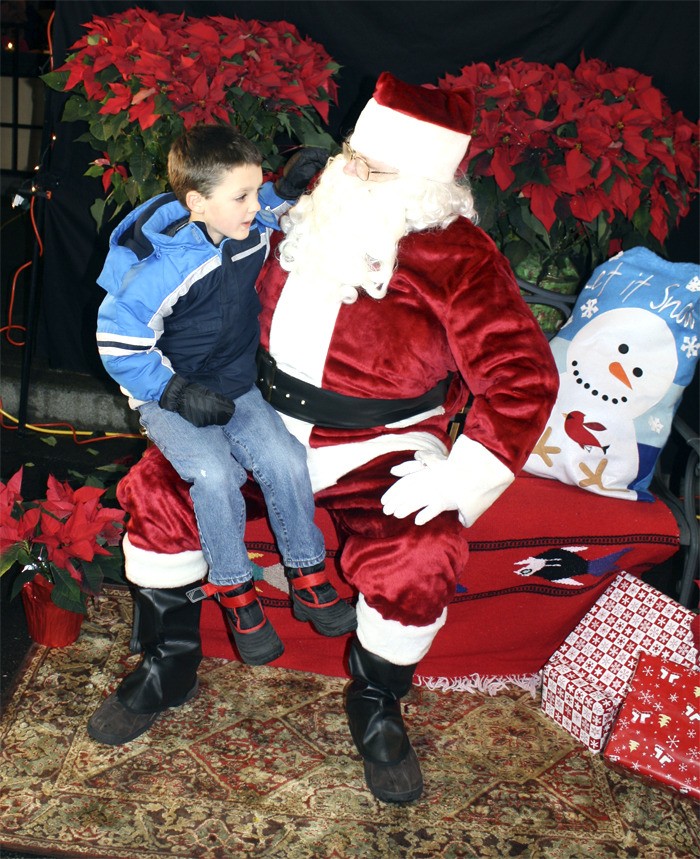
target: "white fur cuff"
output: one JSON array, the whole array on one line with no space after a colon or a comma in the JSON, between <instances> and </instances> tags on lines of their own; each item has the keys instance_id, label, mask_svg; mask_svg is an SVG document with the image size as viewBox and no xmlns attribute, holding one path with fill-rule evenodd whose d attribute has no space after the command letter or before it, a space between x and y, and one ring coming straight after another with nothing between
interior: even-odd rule
<instances>
[{"instance_id":1,"label":"white fur cuff","mask_svg":"<svg viewBox=\"0 0 700 859\"><path fill-rule=\"evenodd\" d=\"M471 526L495 501L515 479L515 475L483 445L463 435L458 438L449 456L449 465L454 468L453 474L459 480L459 489L457 493L458 508L460 521L466 527Z\"/></svg>"},{"instance_id":2,"label":"white fur cuff","mask_svg":"<svg viewBox=\"0 0 700 859\"><path fill-rule=\"evenodd\" d=\"M127 534L123 539L126 579L139 587L169 589L196 583L207 575L208 567L201 551L185 551L173 554L153 552L135 547L130 542Z\"/></svg>"},{"instance_id":3,"label":"white fur cuff","mask_svg":"<svg viewBox=\"0 0 700 859\"><path fill-rule=\"evenodd\" d=\"M434 623L426 626L419 626L404 625L396 621L384 619L378 611L368 606L361 593L356 607L358 624L357 631L358 639L365 649L396 665L410 665L418 663L427 653L437 633L446 622L447 612L446 607Z\"/></svg>"}]
</instances>

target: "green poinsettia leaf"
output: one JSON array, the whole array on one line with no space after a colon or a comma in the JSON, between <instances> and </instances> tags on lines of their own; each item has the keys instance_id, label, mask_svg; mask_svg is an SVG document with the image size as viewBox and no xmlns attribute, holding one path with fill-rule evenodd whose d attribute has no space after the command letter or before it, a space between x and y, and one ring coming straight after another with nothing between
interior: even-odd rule
<instances>
[{"instance_id":1,"label":"green poinsettia leaf","mask_svg":"<svg viewBox=\"0 0 700 859\"><path fill-rule=\"evenodd\" d=\"M16 598L20 593L24 585L35 578L38 574L35 569L28 568L20 570L13 582L10 594L10 599Z\"/></svg>"},{"instance_id":2,"label":"green poinsettia leaf","mask_svg":"<svg viewBox=\"0 0 700 859\"><path fill-rule=\"evenodd\" d=\"M648 207L639 207L633 216L632 221L634 227L642 236L646 237L652 222L651 215Z\"/></svg>"},{"instance_id":3,"label":"green poinsettia leaf","mask_svg":"<svg viewBox=\"0 0 700 859\"><path fill-rule=\"evenodd\" d=\"M550 245L550 235L542 223L532 212L529 205L521 205L520 210L519 209L524 224L536 235L540 237L545 244Z\"/></svg>"},{"instance_id":4,"label":"green poinsettia leaf","mask_svg":"<svg viewBox=\"0 0 700 859\"><path fill-rule=\"evenodd\" d=\"M97 198L90 208L90 212L96 224L97 229L99 233L102 226L106 210L106 201L101 198Z\"/></svg>"},{"instance_id":5,"label":"green poinsettia leaf","mask_svg":"<svg viewBox=\"0 0 700 859\"><path fill-rule=\"evenodd\" d=\"M86 109L85 111L86 100L81 96L73 94L69 97L65 104L62 116L62 121L66 122L85 121L86 117Z\"/></svg>"},{"instance_id":6,"label":"green poinsettia leaf","mask_svg":"<svg viewBox=\"0 0 700 859\"><path fill-rule=\"evenodd\" d=\"M97 471L102 471L112 473L123 473L128 471L128 466L122 464L116 463L109 463L96 468Z\"/></svg>"},{"instance_id":7,"label":"green poinsettia leaf","mask_svg":"<svg viewBox=\"0 0 700 859\"><path fill-rule=\"evenodd\" d=\"M98 138L107 141L111 139L118 140L123 133L128 132L130 124L127 111L123 111L117 114L100 116L96 121L101 129L101 136ZM91 122L91 132L93 128L93 124Z\"/></svg>"},{"instance_id":8,"label":"green poinsettia leaf","mask_svg":"<svg viewBox=\"0 0 700 859\"><path fill-rule=\"evenodd\" d=\"M95 474L89 476L83 481L83 485L91 487L103 489L105 486L104 482Z\"/></svg>"},{"instance_id":9,"label":"green poinsettia leaf","mask_svg":"<svg viewBox=\"0 0 700 859\"><path fill-rule=\"evenodd\" d=\"M331 135L319 128L314 128L309 126L301 127L297 126L294 133L305 146L317 147L326 149L330 152L338 151L338 144Z\"/></svg>"},{"instance_id":10,"label":"green poinsettia leaf","mask_svg":"<svg viewBox=\"0 0 700 859\"><path fill-rule=\"evenodd\" d=\"M82 567L88 591L95 595L100 594L105 579L122 584L126 583L123 570L123 555L120 549L112 548L113 553L108 556L96 556L92 562L83 562Z\"/></svg>"},{"instance_id":11,"label":"green poinsettia leaf","mask_svg":"<svg viewBox=\"0 0 700 859\"><path fill-rule=\"evenodd\" d=\"M98 151L106 147L105 146L106 141L109 140L110 136L109 130L104 121L105 117L101 117L93 119L89 123L89 131L94 140L93 147Z\"/></svg>"},{"instance_id":12,"label":"green poinsettia leaf","mask_svg":"<svg viewBox=\"0 0 700 859\"><path fill-rule=\"evenodd\" d=\"M129 167L132 174L137 183L142 184L146 182L152 176L154 164L151 158L144 153L136 153L131 159L129 163Z\"/></svg>"},{"instance_id":13,"label":"green poinsettia leaf","mask_svg":"<svg viewBox=\"0 0 700 859\"><path fill-rule=\"evenodd\" d=\"M104 580L104 577L99 563L94 562L82 562L81 566L82 576L82 589L84 593L92 596L96 596L101 592Z\"/></svg>"},{"instance_id":14,"label":"green poinsettia leaf","mask_svg":"<svg viewBox=\"0 0 700 859\"><path fill-rule=\"evenodd\" d=\"M70 575L67 571L59 568L54 568L54 587L51 594L52 601L58 606L67 610L83 614L87 612L87 607L84 594L82 593L78 584Z\"/></svg>"},{"instance_id":15,"label":"green poinsettia leaf","mask_svg":"<svg viewBox=\"0 0 700 859\"><path fill-rule=\"evenodd\" d=\"M41 81L50 88L59 91L64 91L66 82L67 82L70 74L68 71L52 71L40 76Z\"/></svg>"},{"instance_id":16,"label":"green poinsettia leaf","mask_svg":"<svg viewBox=\"0 0 700 859\"><path fill-rule=\"evenodd\" d=\"M0 575L2 575L12 568L16 564L23 566L31 563L33 559L23 543L19 543L10 547L0 554Z\"/></svg>"}]
</instances>

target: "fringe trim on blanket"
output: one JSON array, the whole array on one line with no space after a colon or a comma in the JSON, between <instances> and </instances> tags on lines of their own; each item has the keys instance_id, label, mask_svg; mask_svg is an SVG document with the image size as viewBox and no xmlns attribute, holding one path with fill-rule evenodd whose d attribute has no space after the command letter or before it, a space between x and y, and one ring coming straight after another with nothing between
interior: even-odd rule
<instances>
[{"instance_id":1,"label":"fringe trim on blanket","mask_svg":"<svg viewBox=\"0 0 700 859\"><path fill-rule=\"evenodd\" d=\"M542 671L538 673L527 675L485 676L477 674L455 678L414 675L414 685L424 687L432 691L451 691L471 693L484 693L492 696L513 686L521 688L529 692L534 699L540 687L542 678Z\"/></svg>"}]
</instances>

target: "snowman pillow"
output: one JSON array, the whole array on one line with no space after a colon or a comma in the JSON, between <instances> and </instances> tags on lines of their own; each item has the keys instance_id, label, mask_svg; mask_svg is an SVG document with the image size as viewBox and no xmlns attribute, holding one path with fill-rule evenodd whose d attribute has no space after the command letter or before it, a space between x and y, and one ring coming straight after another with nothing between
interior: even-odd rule
<instances>
[{"instance_id":1,"label":"snowman pillow","mask_svg":"<svg viewBox=\"0 0 700 859\"><path fill-rule=\"evenodd\" d=\"M559 395L544 431L523 469L532 474L553 478L601 495L633 500L654 500L648 489L660 453L670 433L672 420L685 387L692 380L700 349L700 265L667 262L644 247L620 253L596 269L581 292L571 318L550 343L560 375Z\"/></svg>"}]
</instances>

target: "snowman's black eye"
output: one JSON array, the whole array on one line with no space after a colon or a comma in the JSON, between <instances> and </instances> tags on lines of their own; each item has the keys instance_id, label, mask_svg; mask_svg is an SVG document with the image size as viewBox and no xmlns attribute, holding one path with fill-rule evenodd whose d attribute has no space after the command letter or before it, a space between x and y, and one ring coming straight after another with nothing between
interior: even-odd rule
<instances>
[{"instance_id":1,"label":"snowman's black eye","mask_svg":"<svg viewBox=\"0 0 700 859\"><path fill-rule=\"evenodd\" d=\"M635 367L632 372L634 376L639 378L643 375L643 371L641 368Z\"/></svg>"},{"instance_id":2,"label":"snowman's black eye","mask_svg":"<svg viewBox=\"0 0 700 859\"><path fill-rule=\"evenodd\" d=\"M618 350L621 354L627 354L629 351L629 347L628 345L623 343L619 345Z\"/></svg>"}]
</instances>

